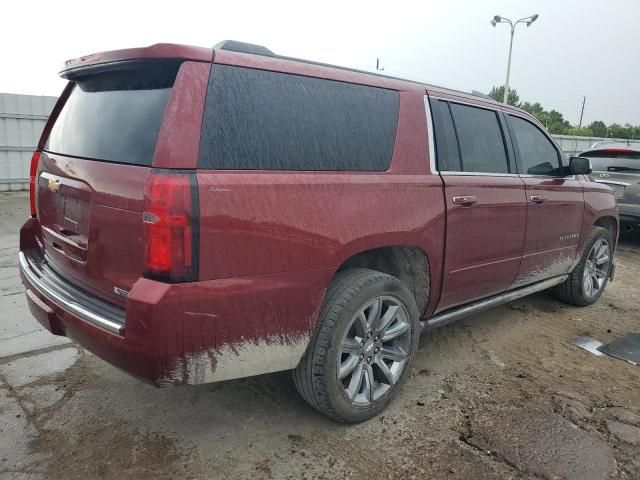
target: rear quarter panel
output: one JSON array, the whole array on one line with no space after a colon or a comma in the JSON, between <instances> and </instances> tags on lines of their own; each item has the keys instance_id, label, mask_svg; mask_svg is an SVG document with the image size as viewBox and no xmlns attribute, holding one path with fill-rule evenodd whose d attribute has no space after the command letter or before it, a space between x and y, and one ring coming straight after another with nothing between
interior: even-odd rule
<instances>
[{"instance_id":1,"label":"rear quarter panel","mask_svg":"<svg viewBox=\"0 0 640 480\"><path fill-rule=\"evenodd\" d=\"M391 165L387 172L337 172L197 170L200 218L199 251L199 281L196 288L176 285L158 310L162 322L176 327L173 335L159 337L157 351L170 350L161 374L162 382L197 383L294 368L303 354L313 331L327 289L340 265L352 256L366 250L387 246L413 246L425 251L431 271L429 301L424 313L433 312L440 295L444 241L444 202L441 179L430 172L424 97L425 91L410 84L415 91L400 91L399 117ZM203 65L185 65L176 84L157 146L154 166L168 168L196 168L198 152L184 146L189 132L179 135L172 134L173 127L186 123L199 133L208 69ZM280 62L277 69L311 74L322 67L301 66L293 62ZM144 293L145 282L143 278L133 289L130 298ZM354 80L356 75L339 73L337 80ZM322 69L323 77L333 78L330 69ZM136 315L142 326L146 314ZM170 338L176 338L175 345L166 345ZM209 372L202 378L193 372ZM267 68L263 63L248 66ZM237 365L247 366L239 372Z\"/></svg>"},{"instance_id":2,"label":"rear quarter panel","mask_svg":"<svg viewBox=\"0 0 640 480\"><path fill-rule=\"evenodd\" d=\"M198 182L201 218L200 229L200 275L203 280L329 268L325 284L326 289L338 267L349 257L365 250L392 245L415 246L425 251L430 263L432 289L427 311L432 310L440 292L444 230L444 208L441 179L430 174L423 93L401 92L398 128L391 166L387 172L198 171ZM308 293L323 296L324 291Z\"/></svg>"}]
</instances>

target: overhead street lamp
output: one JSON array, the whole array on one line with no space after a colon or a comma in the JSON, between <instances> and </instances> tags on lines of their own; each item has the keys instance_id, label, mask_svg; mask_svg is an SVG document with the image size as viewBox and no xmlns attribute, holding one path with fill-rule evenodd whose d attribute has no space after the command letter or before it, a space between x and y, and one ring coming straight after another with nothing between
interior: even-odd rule
<instances>
[{"instance_id":1,"label":"overhead street lamp","mask_svg":"<svg viewBox=\"0 0 640 480\"><path fill-rule=\"evenodd\" d=\"M520 19L513 23L510 19L496 15L493 18L490 22L494 28L498 23L508 23L511 28L510 43L506 79L504 91L503 103L507 104L508 94L509 89L510 69L514 34L516 25L520 23L526 23L527 28L540 17L538 14L534 14L534 15Z\"/></svg>"}]
</instances>

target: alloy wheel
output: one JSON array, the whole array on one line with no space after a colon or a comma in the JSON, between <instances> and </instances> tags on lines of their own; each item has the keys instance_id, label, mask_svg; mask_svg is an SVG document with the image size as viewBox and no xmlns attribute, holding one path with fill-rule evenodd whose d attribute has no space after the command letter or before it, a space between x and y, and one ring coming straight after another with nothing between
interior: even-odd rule
<instances>
[{"instance_id":1,"label":"alloy wheel","mask_svg":"<svg viewBox=\"0 0 640 480\"><path fill-rule=\"evenodd\" d=\"M412 330L407 310L400 300L391 296L380 296L373 299L360 309L352 319L341 343L341 348L338 354L338 378L344 389L345 396L354 404L366 406L381 397L398 382L406 365L410 350Z\"/></svg>"},{"instance_id":2,"label":"alloy wheel","mask_svg":"<svg viewBox=\"0 0 640 480\"><path fill-rule=\"evenodd\" d=\"M594 244L589 252L585 265L583 276L583 287L585 296L589 298L594 298L602 289L609 273L611 259L609 243L606 239L600 238Z\"/></svg>"}]
</instances>

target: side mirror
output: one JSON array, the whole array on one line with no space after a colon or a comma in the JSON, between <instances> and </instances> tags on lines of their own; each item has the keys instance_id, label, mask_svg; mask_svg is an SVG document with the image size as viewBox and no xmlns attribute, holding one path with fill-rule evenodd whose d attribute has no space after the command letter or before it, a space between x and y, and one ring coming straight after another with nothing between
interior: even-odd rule
<instances>
[{"instance_id":1,"label":"side mirror","mask_svg":"<svg viewBox=\"0 0 640 480\"><path fill-rule=\"evenodd\" d=\"M569 161L569 173L572 175L587 175L592 172L592 168L590 159L583 157L572 156Z\"/></svg>"}]
</instances>

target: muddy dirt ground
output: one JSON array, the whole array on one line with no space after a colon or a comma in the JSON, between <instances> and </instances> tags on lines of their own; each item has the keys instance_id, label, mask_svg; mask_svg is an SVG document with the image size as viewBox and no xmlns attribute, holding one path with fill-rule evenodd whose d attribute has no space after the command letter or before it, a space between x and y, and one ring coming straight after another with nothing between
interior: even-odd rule
<instances>
[{"instance_id":1,"label":"muddy dirt ground","mask_svg":"<svg viewBox=\"0 0 640 480\"><path fill-rule=\"evenodd\" d=\"M617 254L617 277L596 306L581 309L562 305L545 292L483 313L423 336L412 374L394 403L377 419L355 426L338 425L309 409L297 395L288 372L214 385L157 389L135 380L73 344L43 332L28 313L16 266L17 230L28 212L25 194L0 194L0 479L27 478L77 479L96 478L248 478L425 479L640 478L640 367L607 357L597 357L567 343L574 336L587 335L604 342L640 329L640 237L625 234Z\"/></svg>"}]
</instances>

